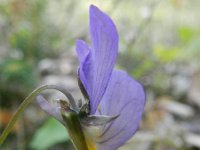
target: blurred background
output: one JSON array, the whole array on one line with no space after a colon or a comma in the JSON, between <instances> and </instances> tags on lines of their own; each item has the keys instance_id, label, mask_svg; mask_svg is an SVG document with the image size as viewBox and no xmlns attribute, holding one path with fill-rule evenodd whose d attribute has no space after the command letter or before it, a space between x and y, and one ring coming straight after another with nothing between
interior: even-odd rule
<instances>
[{"instance_id":1,"label":"blurred background","mask_svg":"<svg viewBox=\"0 0 200 150\"><path fill-rule=\"evenodd\" d=\"M126 0L90 0L86 1L70 0L59 0L55 1L41 0L0 0L0 132L2 132L14 112L27 95L34 89L40 85L47 84L61 84L70 90L75 98L79 99L81 96L77 83L77 75L78 61L75 52L75 43L76 39L83 39L90 43L88 17L89 14L88 9L90 4L95 4L112 18L116 25L118 30L120 39L119 48L119 54L116 67L125 70L132 76L142 82L145 87L147 95L147 101L143 118L141 122L139 131L119 150L200 150L200 144L200 45L200 14L199 10L200 2L199 0ZM56 121L44 113L34 100L28 107L16 124L8 138L0 149L5 150L74 150L70 141L64 127ZM56 98L60 98L59 93L43 93L48 95L53 104Z\"/></svg>"}]
</instances>

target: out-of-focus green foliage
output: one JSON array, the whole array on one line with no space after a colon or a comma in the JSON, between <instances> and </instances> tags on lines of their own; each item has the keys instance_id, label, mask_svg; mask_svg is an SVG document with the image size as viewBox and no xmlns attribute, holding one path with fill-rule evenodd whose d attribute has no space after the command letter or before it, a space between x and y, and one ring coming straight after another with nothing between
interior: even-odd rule
<instances>
[{"instance_id":1,"label":"out-of-focus green foliage","mask_svg":"<svg viewBox=\"0 0 200 150\"><path fill-rule=\"evenodd\" d=\"M55 57L58 53L59 42L61 41L58 28L50 23L48 19L45 15L47 6L47 0L1 0L0 3L0 114L2 110L7 109L8 112L12 112L11 108L17 107L29 93L31 91L37 86L38 86L39 74L37 67L40 60L49 56ZM4 118L3 116L0 120L1 125L1 121L6 124L10 118Z\"/></svg>"},{"instance_id":2,"label":"out-of-focus green foliage","mask_svg":"<svg viewBox=\"0 0 200 150\"><path fill-rule=\"evenodd\" d=\"M165 63L170 62L171 62L177 59L177 58L180 54L180 49L178 48L172 48L168 49L165 47L161 45L157 45L153 50L153 53L156 58L157 59L159 60L157 61L163 62L167 62Z\"/></svg>"},{"instance_id":3,"label":"out-of-focus green foliage","mask_svg":"<svg viewBox=\"0 0 200 150\"><path fill-rule=\"evenodd\" d=\"M194 39L197 33L190 27L186 26L181 26L178 30L178 36L179 36L182 43L186 44L192 40L193 40L193 37Z\"/></svg>"},{"instance_id":4,"label":"out-of-focus green foliage","mask_svg":"<svg viewBox=\"0 0 200 150\"><path fill-rule=\"evenodd\" d=\"M28 92L36 86L36 74L33 72L35 71L33 67L29 64L21 60L10 59L8 58L1 61L0 62L0 89L1 93L0 96L1 102L1 106L8 106L6 107L12 106L13 103L17 103L19 100L22 101L27 93Z\"/></svg>"},{"instance_id":5,"label":"out-of-focus green foliage","mask_svg":"<svg viewBox=\"0 0 200 150\"><path fill-rule=\"evenodd\" d=\"M15 89L19 89L19 85L20 85L22 89L21 90L27 87L31 87L32 88L35 84L35 78L33 75L33 69L31 65L27 63L20 60L9 59L5 59L4 61L0 63L0 65L1 81L0 79L1 84L0 84L2 87L9 88L9 87ZM10 84L7 84L8 83Z\"/></svg>"},{"instance_id":6,"label":"out-of-focus green foliage","mask_svg":"<svg viewBox=\"0 0 200 150\"><path fill-rule=\"evenodd\" d=\"M35 63L40 59L47 56L48 54L52 55L53 51L52 48L55 48L55 44L58 40L59 36L57 33L55 27L54 30L49 30L51 29L51 25L49 25L46 19L44 16L46 5L46 1L44 0L35 0L37 1L29 0L20 0L12 1L14 0L10 0L2 5L6 9L2 9L5 11L2 11L5 16L7 16L7 25L6 36L8 40L7 41L11 48L11 51L17 51L22 54L21 58Z\"/></svg>"},{"instance_id":7,"label":"out-of-focus green foliage","mask_svg":"<svg viewBox=\"0 0 200 150\"><path fill-rule=\"evenodd\" d=\"M0 32L0 44L7 46L3 55L0 62L0 87L1 91L0 98L2 99L1 106L4 106L4 101L10 102L14 98L16 102L24 97L36 86L38 81L37 76L38 72L36 68L38 63L41 59L50 55L55 56L57 50L56 47L59 40L60 39L58 33L55 28L51 31L52 26L48 24L47 20L44 16L47 4L46 0L9 0L7 1L2 1L0 4L0 8L1 18L3 23L2 32Z\"/></svg>"},{"instance_id":8,"label":"out-of-focus green foliage","mask_svg":"<svg viewBox=\"0 0 200 150\"><path fill-rule=\"evenodd\" d=\"M60 124L57 120L53 119L48 119L43 126L38 129L34 136L32 141L30 145L33 149L38 150L46 150L50 147L58 143L65 142L69 140L68 133L67 135L67 130L65 129L63 125Z\"/></svg>"}]
</instances>

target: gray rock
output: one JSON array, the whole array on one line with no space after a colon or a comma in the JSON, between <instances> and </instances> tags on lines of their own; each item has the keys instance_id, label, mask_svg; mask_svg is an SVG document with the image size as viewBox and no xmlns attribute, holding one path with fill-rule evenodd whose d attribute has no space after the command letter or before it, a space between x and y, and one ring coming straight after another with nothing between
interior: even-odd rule
<instances>
[{"instance_id":1,"label":"gray rock","mask_svg":"<svg viewBox=\"0 0 200 150\"><path fill-rule=\"evenodd\" d=\"M195 112L194 113L194 109L190 106L176 101L166 100L168 101L162 101L161 104L162 107L169 112L181 118L185 118L183 119L193 117Z\"/></svg>"},{"instance_id":2,"label":"gray rock","mask_svg":"<svg viewBox=\"0 0 200 150\"><path fill-rule=\"evenodd\" d=\"M200 134L197 134L189 133L185 135L184 140L185 141L187 145L194 147L196 147L200 148Z\"/></svg>"}]
</instances>

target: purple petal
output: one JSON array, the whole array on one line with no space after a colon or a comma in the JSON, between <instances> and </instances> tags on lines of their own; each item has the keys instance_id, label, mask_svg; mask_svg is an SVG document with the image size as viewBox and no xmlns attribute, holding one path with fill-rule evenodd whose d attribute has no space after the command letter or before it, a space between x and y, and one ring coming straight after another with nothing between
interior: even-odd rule
<instances>
[{"instance_id":1,"label":"purple petal","mask_svg":"<svg viewBox=\"0 0 200 150\"><path fill-rule=\"evenodd\" d=\"M103 130L99 143L99 150L114 150L122 145L133 136L136 131L138 127L139 122L141 118L145 103L145 94L143 88L140 83L128 76L125 72L119 71L114 71L113 73L107 89L100 104L100 114L105 115L112 116L119 115L119 117L111 123L110 123L103 128Z\"/></svg>"},{"instance_id":2,"label":"purple petal","mask_svg":"<svg viewBox=\"0 0 200 150\"><path fill-rule=\"evenodd\" d=\"M77 40L76 45L77 49L76 50L79 58L80 64L84 63L84 62L90 51L90 50L87 44L82 40Z\"/></svg>"},{"instance_id":3,"label":"purple petal","mask_svg":"<svg viewBox=\"0 0 200 150\"><path fill-rule=\"evenodd\" d=\"M85 51L83 47L79 45L77 45L77 50L81 64L80 65L79 72L79 76L85 88L88 93L90 99L91 113L91 115L95 113L100 101L101 100L106 89L114 66L117 54L118 46L118 37L116 29L114 24L110 18L104 13L102 12L96 7L92 5L90 8L90 24L91 40L92 44L91 47L91 51L86 55ZM80 53L81 50L84 53Z\"/></svg>"},{"instance_id":4,"label":"purple petal","mask_svg":"<svg viewBox=\"0 0 200 150\"><path fill-rule=\"evenodd\" d=\"M50 104L43 96L39 95L36 97L37 101L37 102L42 109L47 113L56 119L63 124L64 124L64 122L61 115L60 108Z\"/></svg>"},{"instance_id":5,"label":"purple petal","mask_svg":"<svg viewBox=\"0 0 200 150\"><path fill-rule=\"evenodd\" d=\"M76 51L79 58L79 64L80 62L79 66L78 75L87 92L88 96L89 95L90 87L88 85L86 77L87 78L92 78L88 76L91 74L87 74L87 72L91 72L92 68L91 52L89 51L91 51L88 46L85 42L81 40L77 40L76 45Z\"/></svg>"}]
</instances>

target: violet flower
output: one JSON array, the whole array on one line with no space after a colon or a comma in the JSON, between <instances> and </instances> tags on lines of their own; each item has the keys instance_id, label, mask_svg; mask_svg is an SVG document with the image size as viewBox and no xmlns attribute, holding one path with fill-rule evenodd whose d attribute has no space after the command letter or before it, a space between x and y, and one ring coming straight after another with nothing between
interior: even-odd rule
<instances>
[{"instance_id":1,"label":"violet flower","mask_svg":"<svg viewBox=\"0 0 200 150\"><path fill-rule=\"evenodd\" d=\"M138 127L139 122L141 118L145 103L145 94L142 85L137 81L133 79L124 71L114 70L114 67L118 51L118 36L116 28L114 24L110 18L96 7L92 5L90 7L90 22L91 46L88 46L83 40L78 40L76 49L80 63L79 70L78 69L79 84L82 92L85 98L86 103L80 108L75 103L73 107L66 102L61 101L61 109L48 103L44 98L40 96L37 98L40 105L46 112L55 117L67 127L69 133L74 128L64 114L64 113L68 114L73 111L77 116L80 125L78 129L83 133L81 135L85 141L88 149L91 150L115 150L121 146L134 135ZM69 135L76 135L78 131L74 130L75 131ZM78 137L75 137L75 144Z\"/></svg>"}]
</instances>

